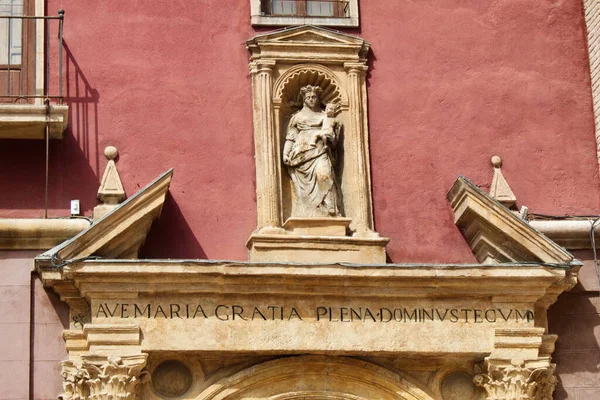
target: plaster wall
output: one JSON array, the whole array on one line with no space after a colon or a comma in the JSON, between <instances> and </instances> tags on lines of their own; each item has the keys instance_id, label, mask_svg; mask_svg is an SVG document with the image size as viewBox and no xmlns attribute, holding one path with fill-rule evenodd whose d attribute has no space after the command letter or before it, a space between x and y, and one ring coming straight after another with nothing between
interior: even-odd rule
<instances>
[{"instance_id":1,"label":"plaster wall","mask_svg":"<svg viewBox=\"0 0 600 400\"><path fill-rule=\"evenodd\" d=\"M393 262L474 262L469 248L453 224L452 213L444 195L460 173L487 189L493 173L488 159L495 153L504 159L503 171L519 201L533 212L552 214L597 214L599 194L592 107L583 17L580 1L544 2L532 0L482 2L425 0L417 2L403 1L361 2L361 28L345 32L360 35L372 44L368 85L373 190L376 230L391 240L387 252ZM69 128L63 140L50 143L50 216L67 216L70 199L80 199L85 215L95 206L98 183L106 161L101 155L105 145L115 145L121 151L117 166L129 196L171 166L176 172L158 229L153 230L142 253L145 257L247 259L245 243L256 224L251 91L244 42L258 32L250 26L250 1L214 2L158 2L128 1L48 0L48 11L65 8L65 102L70 105ZM3 141L0 147L0 165L6 178L1 181L0 217L38 217L44 214L44 144L40 141Z\"/></svg>"},{"instance_id":2,"label":"plaster wall","mask_svg":"<svg viewBox=\"0 0 600 400\"><path fill-rule=\"evenodd\" d=\"M557 363L557 373L559 381L554 397L557 400L569 399L574 400L589 400L598 398L600 394L600 299L598 295L600 279L596 274L594 266L593 255L591 251L573 252L575 256L585 261L580 273L578 285L570 291L561 295L556 303L550 308L548 313L549 329L550 333L559 335L553 357L553 361Z\"/></svg>"},{"instance_id":3,"label":"plaster wall","mask_svg":"<svg viewBox=\"0 0 600 400\"><path fill-rule=\"evenodd\" d=\"M0 400L54 399L61 391L60 361L68 358L62 338L62 331L68 324L68 310L53 292L45 290L33 270L33 258L39 253L35 251L0 251L0 308L2 315L0 326Z\"/></svg>"}]
</instances>

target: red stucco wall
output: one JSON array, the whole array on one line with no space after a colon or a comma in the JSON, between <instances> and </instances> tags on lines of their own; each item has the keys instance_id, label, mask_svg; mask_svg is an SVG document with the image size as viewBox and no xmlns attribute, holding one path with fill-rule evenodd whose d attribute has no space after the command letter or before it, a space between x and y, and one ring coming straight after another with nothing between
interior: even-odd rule
<instances>
[{"instance_id":1,"label":"red stucco wall","mask_svg":"<svg viewBox=\"0 0 600 400\"><path fill-rule=\"evenodd\" d=\"M490 156L498 153L504 160L503 171L520 203L533 212L549 214L598 214L600 210L592 108L581 1L500 0L492 1L470 0L360 1L361 29L347 31L361 36L373 44L368 84L373 192L377 231L392 239L388 248L391 262L471 262L475 259L455 226L445 194L460 173L487 190L491 180ZM244 42L256 32L249 24L249 1L131 1L49 0L48 11L66 9L65 42L66 103L70 106L69 129L62 141L52 141L50 167L50 216L67 216L70 199L80 199L85 214L90 215L106 160L101 155L105 146L116 145L122 153L117 166L129 196L168 168L176 168L165 210L142 251L146 257L247 259L245 242L254 228L256 215L252 131L251 91ZM33 252L0 254L0 302L5 317L0 326L4 346L0 350L0 398L54 398L60 391L60 361L66 357L60 333L67 323L65 305L43 290L31 272ZM561 297L549 312L550 332L560 334L555 356L560 382L555 398L591 399L598 397L600 351L598 285L588 253L579 288ZM0 142L0 217L42 217L44 201L44 142L4 140Z\"/></svg>"},{"instance_id":2,"label":"red stucco wall","mask_svg":"<svg viewBox=\"0 0 600 400\"><path fill-rule=\"evenodd\" d=\"M445 193L460 173L485 188L491 181L490 157L496 153L504 159L504 172L520 202L534 212L552 214L598 214L598 175L583 20L580 1L499 0L424 0L420 1L360 1L361 29L352 31L372 43L371 68L368 77L369 114L373 191L376 226L379 233L390 238L389 255L393 262L472 262L472 253L454 225ZM175 175L163 214L142 252L146 257L247 259L245 243L256 224L251 93L244 42L255 33L249 22L249 1L191 2L49 0L48 10L66 9L66 101L70 106L70 127L63 140L51 143L50 202L52 216L68 215L69 199L80 199L86 214L90 214L105 161L100 155L106 145L116 145L122 154L117 165L129 196L166 169L175 167ZM44 147L42 142L2 141L0 157L3 172L0 217L42 216L44 203Z\"/></svg>"}]
</instances>

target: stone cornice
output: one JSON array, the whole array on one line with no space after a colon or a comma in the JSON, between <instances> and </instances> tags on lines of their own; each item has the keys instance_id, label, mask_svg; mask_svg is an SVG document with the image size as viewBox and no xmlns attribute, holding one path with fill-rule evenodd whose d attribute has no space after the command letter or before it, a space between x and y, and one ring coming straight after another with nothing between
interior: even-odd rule
<instances>
[{"instance_id":1,"label":"stone cornice","mask_svg":"<svg viewBox=\"0 0 600 400\"><path fill-rule=\"evenodd\" d=\"M64 131L66 130L68 123L68 114L69 106L53 104L47 109L46 105L23 104L0 104L0 139L44 139L46 122L49 122L49 135L50 139L62 139Z\"/></svg>"},{"instance_id":2,"label":"stone cornice","mask_svg":"<svg viewBox=\"0 0 600 400\"><path fill-rule=\"evenodd\" d=\"M479 262L486 263L520 262L527 261L560 264L565 265L573 262L574 257L561 247L536 230L508 209L485 193L461 175L456 181L447 195L455 214L455 222L471 247Z\"/></svg>"},{"instance_id":3,"label":"stone cornice","mask_svg":"<svg viewBox=\"0 0 600 400\"><path fill-rule=\"evenodd\" d=\"M533 357L548 353L543 325L547 300L556 297L555 292L568 277L572 269L536 264L472 265L401 265L318 264L167 260L87 260L74 262L60 268L42 267L37 268L45 285L52 288L81 311L71 312L84 324L72 324L65 336L70 355L79 355L100 351L123 355L133 352L206 350L289 352L333 351L342 354L362 354L366 351L384 354L399 352L440 357L444 354L482 357L491 354L511 357L518 353ZM268 313L270 306L286 312L293 310L302 318L291 319L286 316L253 318L256 307ZM349 324L341 324L336 313L349 312L350 307L366 316ZM235 320L218 313L237 309L247 313ZM317 309L328 314L331 322L315 321ZM322 340L315 339L326 323L328 332ZM422 308L431 314L427 323L419 313ZM178 337L183 340L164 340L167 331ZM404 339L418 334L428 339L419 341ZM218 334L225 326L231 334L224 338ZM246 343L243 339L252 326L252 339ZM276 332L284 339L277 341L268 340ZM446 334L457 338L450 345L445 340ZM90 304L87 309L78 303ZM204 311L196 311L200 304ZM368 309L371 320L366 319Z\"/></svg>"},{"instance_id":4,"label":"stone cornice","mask_svg":"<svg viewBox=\"0 0 600 400\"><path fill-rule=\"evenodd\" d=\"M428 298L491 297L498 302L513 302L534 303L550 294L553 298L557 289L570 273L568 268L550 267L539 264L473 265L445 265L435 264L423 265L401 264L373 265L333 264L278 264L218 261L116 260L90 260L71 264L60 269L48 267L38 269L42 279L47 286L52 286L59 292L64 288L69 291L68 296L73 297L73 287L77 287L81 297L132 298L141 293L189 293L277 294L314 296L319 295L343 295L361 297L402 298Z\"/></svg>"},{"instance_id":5,"label":"stone cornice","mask_svg":"<svg viewBox=\"0 0 600 400\"><path fill-rule=\"evenodd\" d=\"M46 250L55 246L62 242L71 238L90 226L90 222L82 218L64 219L32 219L6 218L0 220L0 250Z\"/></svg>"},{"instance_id":6,"label":"stone cornice","mask_svg":"<svg viewBox=\"0 0 600 400\"><path fill-rule=\"evenodd\" d=\"M132 324L88 324L79 329L71 329L63 331L63 338L66 344L66 348L71 355L76 354L83 354L91 350L95 350L99 347L113 346L117 346L121 349L128 349L128 351L139 351L141 340L141 333L138 325Z\"/></svg>"}]
</instances>

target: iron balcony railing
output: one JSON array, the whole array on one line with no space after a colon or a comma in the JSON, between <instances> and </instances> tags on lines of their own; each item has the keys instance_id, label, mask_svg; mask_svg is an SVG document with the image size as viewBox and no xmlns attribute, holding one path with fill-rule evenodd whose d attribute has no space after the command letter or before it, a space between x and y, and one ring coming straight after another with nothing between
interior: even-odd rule
<instances>
[{"instance_id":1,"label":"iron balcony railing","mask_svg":"<svg viewBox=\"0 0 600 400\"><path fill-rule=\"evenodd\" d=\"M304 17L350 18L349 1L333 0L261 0L261 14L265 16Z\"/></svg>"},{"instance_id":2,"label":"iron balcony railing","mask_svg":"<svg viewBox=\"0 0 600 400\"><path fill-rule=\"evenodd\" d=\"M36 99L45 100L51 100L62 105L63 99L63 38L64 10L60 9L57 16L0 15L0 103L33 103ZM54 33L56 31L56 40L51 39ZM43 68L38 67L43 63ZM38 75L43 71L43 76Z\"/></svg>"}]
</instances>

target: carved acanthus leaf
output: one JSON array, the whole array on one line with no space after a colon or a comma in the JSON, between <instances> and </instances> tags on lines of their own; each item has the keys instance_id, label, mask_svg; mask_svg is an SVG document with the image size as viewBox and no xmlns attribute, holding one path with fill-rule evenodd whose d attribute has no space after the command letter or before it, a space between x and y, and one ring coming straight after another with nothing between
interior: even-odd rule
<instances>
[{"instance_id":1,"label":"carved acanthus leaf","mask_svg":"<svg viewBox=\"0 0 600 400\"><path fill-rule=\"evenodd\" d=\"M149 379L149 373L141 371L145 364L145 355L136 357L132 362L119 357L89 357L83 356L79 359L64 361L62 365L63 387L64 393L60 398L64 400L84 400L88 399L99 400L117 399L130 400L136 400L138 386Z\"/></svg>"},{"instance_id":2,"label":"carved acanthus leaf","mask_svg":"<svg viewBox=\"0 0 600 400\"><path fill-rule=\"evenodd\" d=\"M478 365L475 370L476 375L473 380L476 385L485 389L488 395L487 400L511 400L515 399L524 400L552 400L552 395L556 386L557 381L555 375L555 364L549 364L544 367L531 368L526 366L524 360L512 360L510 365L504 365L488 364L486 374L484 365Z\"/></svg>"}]
</instances>

